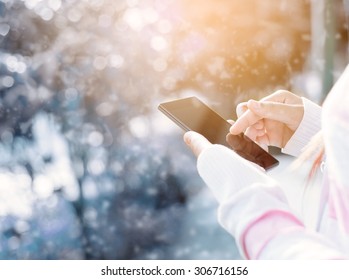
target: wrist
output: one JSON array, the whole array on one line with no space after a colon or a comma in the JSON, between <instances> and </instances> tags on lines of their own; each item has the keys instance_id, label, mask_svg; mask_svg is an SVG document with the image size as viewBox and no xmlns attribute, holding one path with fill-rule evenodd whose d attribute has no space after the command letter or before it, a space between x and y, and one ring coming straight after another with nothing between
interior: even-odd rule
<instances>
[{"instance_id":1,"label":"wrist","mask_svg":"<svg viewBox=\"0 0 349 280\"><path fill-rule=\"evenodd\" d=\"M201 177L208 186L219 203L227 199L246 186L261 182L266 183L272 181L259 167L243 158L230 149L221 145L212 145L203 151L198 158L197 167Z\"/></svg>"},{"instance_id":2,"label":"wrist","mask_svg":"<svg viewBox=\"0 0 349 280\"><path fill-rule=\"evenodd\" d=\"M282 150L282 152L293 156L299 156L303 148L308 144L311 139L316 133L320 131L321 127L321 107L315 103L307 99L302 97L304 109L304 114L302 119L298 127L290 139Z\"/></svg>"}]
</instances>

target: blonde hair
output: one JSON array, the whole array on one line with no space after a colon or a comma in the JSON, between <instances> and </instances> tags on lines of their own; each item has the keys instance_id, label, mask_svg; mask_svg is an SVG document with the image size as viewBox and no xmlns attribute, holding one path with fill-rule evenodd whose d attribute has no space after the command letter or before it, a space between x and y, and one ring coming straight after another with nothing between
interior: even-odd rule
<instances>
[{"instance_id":1,"label":"blonde hair","mask_svg":"<svg viewBox=\"0 0 349 280\"><path fill-rule=\"evenodd\" d=\"M308 177L308 181L309 181L313 178L320 168L324 160L325 149L324 146L323 135L322 131L320 131L312 137L311 141L306 145L301 154L294 162L291 167L296 169L302 166L305 162L309 161L313 161Z\"/></svg>"}]
</instances>

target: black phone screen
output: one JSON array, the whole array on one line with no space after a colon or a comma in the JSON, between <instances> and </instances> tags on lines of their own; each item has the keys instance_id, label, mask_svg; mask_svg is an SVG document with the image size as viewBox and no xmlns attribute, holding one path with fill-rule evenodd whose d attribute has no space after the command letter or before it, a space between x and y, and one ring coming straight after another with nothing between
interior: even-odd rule
<instances>
[{"instance_id":1,"label":"black phone screen","mask_svg":"<svg viewBox=\"0 0 349 280\"><path fill-rule=\"evenodd\" d=\"M212 144L220 144L232 149L242 157L259 165L265 169L270 169L278 164L278 160L259 146L253 141L243 134L239 135L233 135L229 133L230 125L226 120L196 97L189 97L159 104L159 110L167 116L183 129L186 131L194 131L199 133L206 137Z\"/></svg>"}]
</instances>

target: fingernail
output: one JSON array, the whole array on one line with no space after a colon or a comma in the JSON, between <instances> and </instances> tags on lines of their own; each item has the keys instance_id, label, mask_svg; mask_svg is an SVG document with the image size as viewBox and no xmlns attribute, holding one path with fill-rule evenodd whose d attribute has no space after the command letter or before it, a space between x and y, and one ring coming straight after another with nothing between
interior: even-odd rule
<instances>
[{"instance_id":1,"label":"fingernail","mask_svg":"<svg viewBox=\"0 0 349 280\"><path fill-rule=\"evenodd\" d=\"M185 143L188 145L191 143L191 135L192 135L191 131L189 131L185 133L183 138L184 138Z\"/></svg>"}]
</instances>

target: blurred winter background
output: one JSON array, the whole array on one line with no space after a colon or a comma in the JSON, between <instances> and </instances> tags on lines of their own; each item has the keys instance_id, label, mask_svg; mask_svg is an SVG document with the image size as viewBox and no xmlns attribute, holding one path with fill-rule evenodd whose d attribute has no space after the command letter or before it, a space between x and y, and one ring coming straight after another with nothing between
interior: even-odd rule
<instances>
[{"instance_id":1,"label":"blurred winter background","mask_svg":"<svg viewBox=\"0 0 349 280\"><path fill-rule=\"evenodd\" d=\"M156 109L161 101L194 94L201 97L227 118L235 118L235 104L250 98L260 98L282 87L321 101L326 90L344 66L346 59L346 27L341 1L326 1L288 0L218 0L0 0L0 259L232 259L239 258L233 239L216 223L216 203L196 173L195 160L182 141L182 132Z\"/></svg>"}]
</instances>

